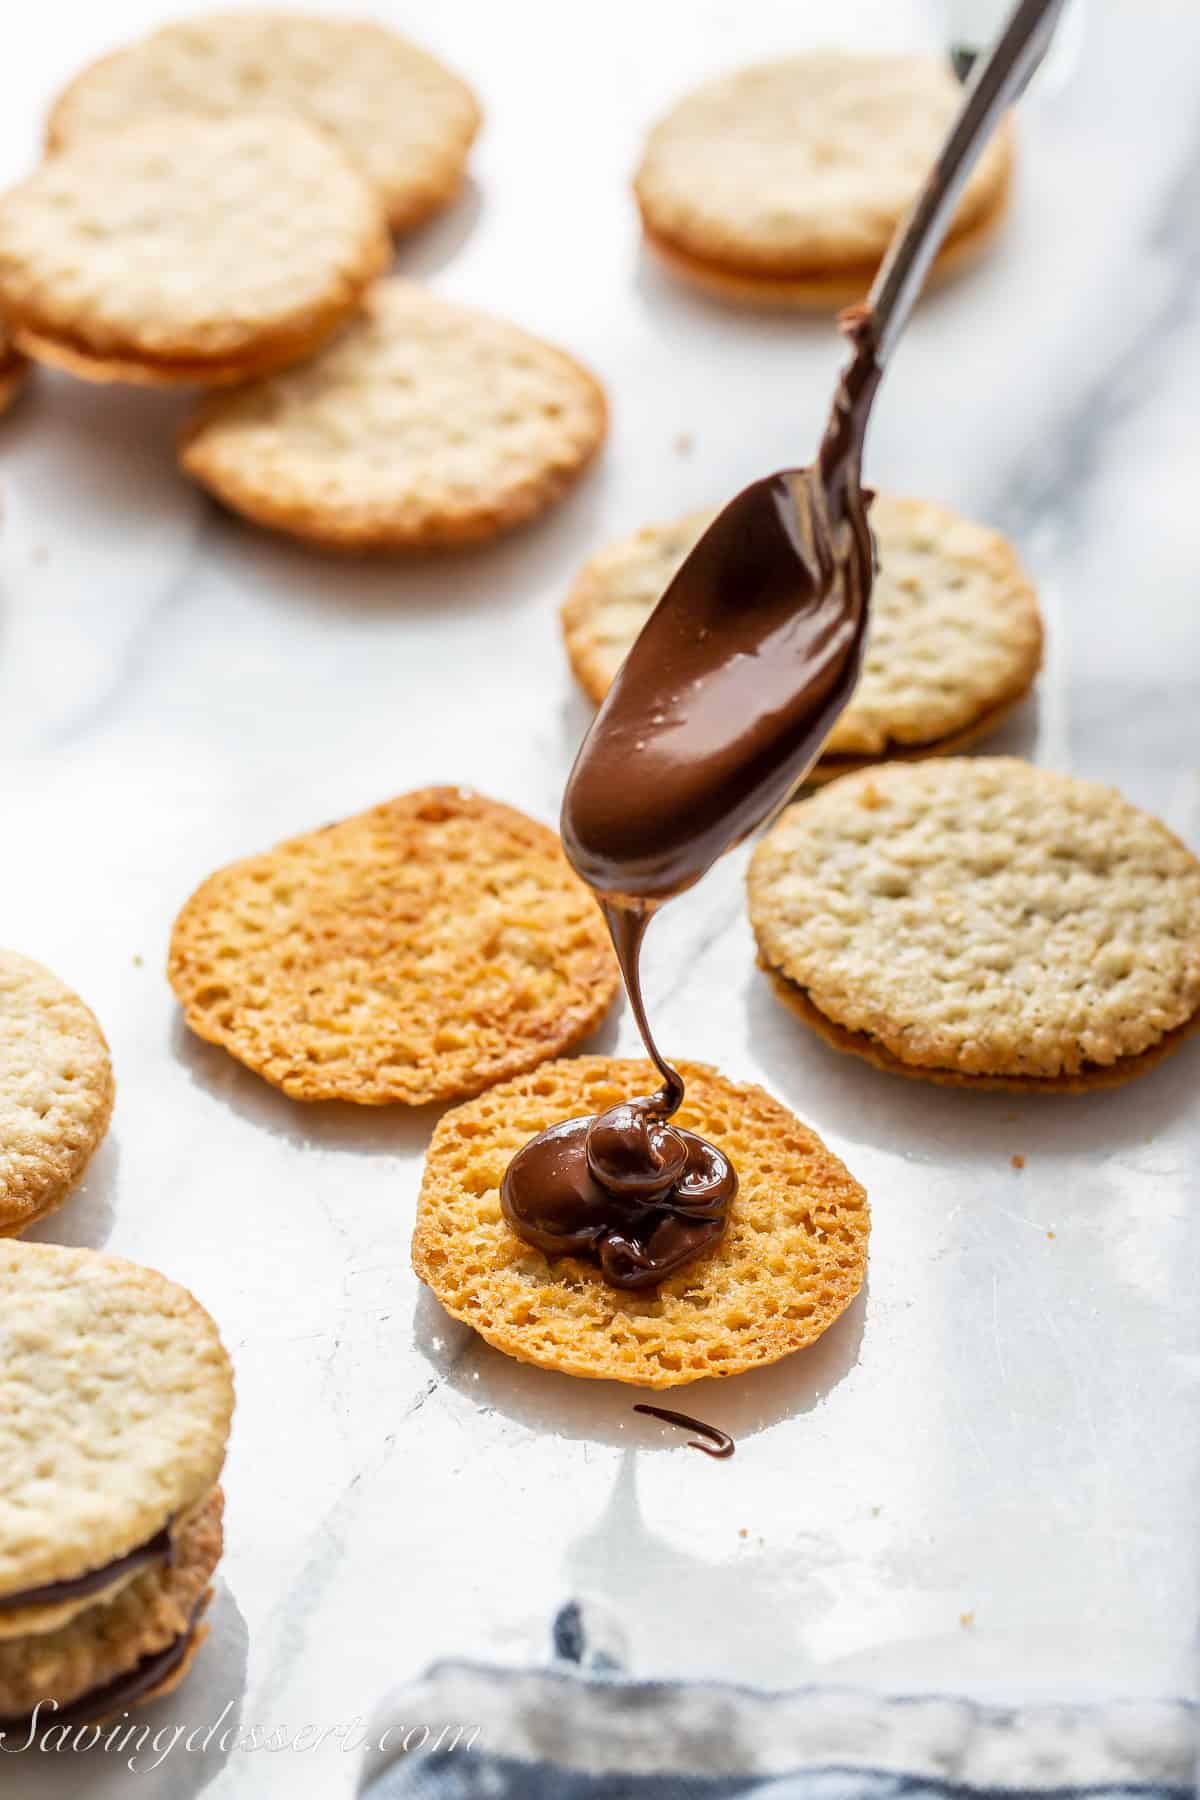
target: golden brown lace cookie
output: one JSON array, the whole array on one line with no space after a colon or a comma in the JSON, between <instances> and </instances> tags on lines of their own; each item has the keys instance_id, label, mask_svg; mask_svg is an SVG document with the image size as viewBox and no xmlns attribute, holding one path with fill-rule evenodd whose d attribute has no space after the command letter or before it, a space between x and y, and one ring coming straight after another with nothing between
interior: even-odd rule
<instances>
[{"instance_id":1,"label":"golden brown lace cookie","mask_svg":"<svg viewBox=\"0 0 1200 1800\"><path fill-rule=\"evenodd\" d=\"M647 242L678 273L724 297L759 304L835 307L864 296L894 229L915 196L962 98L947 62L933 56L867 55L821 49L758 65L707 82L680 100L650 133L634 184ZM989 144L973 172L933 270L944 275L982 251L1003 216L1010 182L1011 132L1005 126Z\"/></svg>"},{"instance_id":2,"label":"golden brown lace cookie","mask_svg":"<svg viewBox=\"0 0 1200 1800\"><path fill-rule=\"evenodd\" d=\"M568 355L503 321L447 302L415 285L394 279L375 285L360 317L327 350L304 366L209 400L182 436L181 465L229 507L260 524L330 547L367 550L436 547L492 537L535 517L559 498L598 449L608 425L604 393L593 377Z\"/></svg>"},{"instance_id":3,"label":"golden brown lace cookie","mask_svg":"<svg viewBox=\"0 0 1200 1800\"><path fill-rule=\"evenodd\" d=\"M1166 827L1106 787L1002 757L892 765L851 775L784 812L756 849L748 876L750 913L762 963L783 999L830 1042L896 1072L952 1084L1036 1092L1077 1091L1118 1083L1145 1071L1200 1022L1200 863Z\"/></svg>"},{"instance_id":4,"label":"golden brown lace cookie","mask_svg":"<svg viewBox=\"0 0 1200 1800\"><path fill-rule=\"evenodd\" d=\"M67 1198L106 1133L113 1107L115 1087L107 1042L94 1015L78 996L38 963L10 951L0 950L0 1237L15 1234L54 1211Z\"/></svg>"},{"instance_id":5,"label":"golden brown lace cookie","mask_svg":"<svg viewBox=\"0 0 1200 1800\"><path fill-rule=\"evenodd\" d=\"M309 355L351 314L390 256L390 241L381 208L369 184L333 141L298 118L252 113L213 119L161 116L67 147L0 199L0 299L21 349L87 378L163 384L236 381Z\"/></svg>"},{"instance_id":6,"label":"golden brown lace cookie","mask_svg":"<svg viewBox=\"0 0 1200 1800\"><path fill-rule=\"evenodd\" d=\"M879 556L865 661L860 683L829 739L811 778L823 781L867 761L938 754L959 748L993 729L1029 690L1040 664L1043 634L1036 595L1010 544L1000 535L932 502L878 495L869 513ZM715 514L708 510L641 531L599 552L582 569L561 611L569 663L584 690L598 704L658 599Z\"/></svg>"},{"instance_id":7,"label":"golden brown lace cookie","mask_svg":"<svg viewBox=\"0 0 1200 1800\"><path fill-rule=\"evenodd\" d=\"M179 20L92 64L74 79L52 108L46 137L52 151L158 113L206 118L240 116L255 108L296 114L336 141L374 185L394 231L406 231L448 203L460 187L469 150L480 124L479 104L465 83L428 53L384 26L365 20L250 10Z\"/></svg>"},{"instance_id":8,"label":"golden brown lace cookie","mask_svg":"<svg viewBox=\"0 0 1200 1800\"><path fill-rule=\"evenodd\" d=\"M438 1124L428 1153L413 1241L413 1266L445 1308L509 1356L565 1373L663 1388L761 1366L812 1344L850 1304L864 1280L870 1219L865 1192L817 1136L760 1088L731 1081L703 1065L681 1065L688 1093L675 1122L714 1142L732 1161L740 1179L726 1233L714 1251L683 1267L649 1292L611 1288L595 1265L569 1257L551 1259L516 1236L501 1213L499 1190L508 1162L529 1139L555 1121L596 1113L657 1083L650 1064L596 1057L554 1062L451 1111Z\"/></svg>"},{"instance_id":9,"label":"golden brown lace cookie","mask_svg":"<svg viewBox=\"0 0 1200 1800\"><path fill-rule=\"evenodd\" d=\"M418 1104L470 1094L561 1053L598 1025L620 981L601 913L565 857L555 833L508 807L455 787L413 792L216 872L189 899L175 922L168 971L190 1027L296 1099Z\"/></svg>"}]
</instances>

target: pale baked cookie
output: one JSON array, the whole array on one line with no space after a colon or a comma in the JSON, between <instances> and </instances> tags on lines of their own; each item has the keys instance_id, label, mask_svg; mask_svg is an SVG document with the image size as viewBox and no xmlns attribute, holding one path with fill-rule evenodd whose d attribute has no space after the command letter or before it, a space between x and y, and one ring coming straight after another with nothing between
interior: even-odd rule
<instances>
[{"instance_id":1,"label":"pale baked cookie","mask_svg":"<svg viewBox=\"0 0 1200 1800\"><path fill-rule=\"evenodd\" d=\"M10 331L4 319L0 316L0 414L4 413L13 402L22 384L27 360L15 349Z\"/></svg>"},{"instance_id":2,"label":"pale baked cookie","mask_svg":"<svg viewBox=\"0 0 1200 1800\"><path fill-rule=\"evenodd\" d=\"M96 1018L80 998L40 964L13 952L0 950L0 1237L16 1234L54 1210L67 1198L108 1128L116 1088L107 1044Z\"/></svg>"},{"instance_id":3,"label":"pale baked cookie","mask_svg":"<svg viewBox=\"0 0 1200 1800\"><path fill-rule=\"evenodd\" d=\"M757 65L708 82L685 96L651 131L634 184L648 243L679 273L727 298L754 303L832 307L863 297L897 223L914 199L961 101L961 91L946 61L932 56L871 55L821 50ZM1011 132L1006 125L997 133L972 174L933 272L958 268L986 246L1003 214L1010 182Z\"/></svg>"},{"instance_id":4,"label":"pale baked cookie","mask_svg":"<svg viewBox=\"0 0 1200 1800\"><path fill-rule=\"evenodd\" d=\"M708 1067L683 1064L688 1094L675 1122L713 1142L729 1156L740 1179L725 1235L711 1253L688 1264L650 1291L619 1290L609 1285L594 1264L569 1257L551 1259L516 1235L502 1216L499 1190L508 1162L529 1139L556 1121L600 1112L623 1098L649 1091L659 1080L648 1063L587 1057L552 1063L450 1112L439 1122L428 1153L413 1241L413 1267L446 1309L500 1350L523 1361L566 1373L666 1388L709 1376L732 1375L779 1359L814 1342L848 1306L863 1284L870 1216L865 1192L815 1134L759 1087L734 1083Z\"/></svg>"},{"instance_id":5,"label":"pale baked cookie","mask_svg":"<svg viewBox=\"0 0 1200 1800\"><path fill-rule=\"evenodd\" d=\"M0 297L20 349L88 378L162 384L235 381L308 355L358 306L365 287L387 264L391 246L381 208L368 183L333 141L296 117L251 113L208 121L165 116L89 139L48 159L32 176L0 198Z\"/></svg>"},{"instance_id":6,"label":"pale baked cookie","mask_svg":"<svg viewBox=\"0 0 1200 1800\"><path fill-rule=\"evenodd\" d=\"M150 1566L163 1567L170 1548L163 1540L205 1504L221 1470L233 1404L232 1373L212 1320L189 1293L153 1270L88 1250L14 1242L0 1245L0 1366L4 1372L4 1402L0 1409L0 1640L26 1639L62 1629L86 1610L111 1603Z\"/></svg>"},{"instance_id":7,"label":"pale baked cookie","mask_svg":"<svg viewBox=\"0 0 1200 1800\"><path fill-rule=\"evenodd\" d=\"M336 140L374 184L394 231L408 230L452 200L461 183L469 150L480 123L479 106L466 84L429 54L396 33L367 20L325 18L280 12L247 10L177 21L87 67L66 89L52 109L46 137L51 151L159 112L220 118L262 108L298 114Z\"/></svg>"},{"instance_id":8,"label":"pale baked cookie","mask_svg":"<svg viewBox=\"0 0 1200 1800\"><path fill-rule=\"evenodd\" d=\"M0 1726L32 1713L39 1704L53 1699L60 1710L108 1688L111 1683L130 1676L145 1659L157 1658L181 1645L195 1628L203 1611L209 1583L221 1555L223 1496L217 1487L176 1531L172 1559L142 1571L109 1601L88 1606L62 1627L33 1635L0 1640ZM154 1682L152 1692L163 1692L161 1683Z\"/></svg>"},{"instance_id":9,"label":"pale baked cookie","mask_svg":"<svg viewBox=\"0 0 1200 1800\"><path fill-rule=\"evenodd\" d=\"M932 502L878 495L869 511L879 559L863 675L810 778L822 781L869 760L942 754L988 733L1026 693L1040 665L1043 633L1035 592L1004 537ZM588 696L602 700L628 650L678 568L715 515L710 510L640 531L600 552L584 566L562 609L563 631L571 667Z\"/></svg>"},{"instance_id":10,"label":"pale baked cookie","mask_svg":"<svg viewBox=\"0 0 1200 1800\"><path fill-rule=\"evenodd\" d=\"M620 982L601 911L568 864L555 833L506 806L449 786L416 791L216 872L188 901L174 924L168 970L189 1026L296 1099L418 1104L471 1094L560 1053L598 1026Z\"/></svg>"},{"instance_id":11,"label":"pale baked cookie","mask_svg":"<svg viewBox=\"0 0 1200 1800\"><path fill-rule=\"evenodd\" d=\"M533 518L558 499L601 444L607 427L604 393L592 376L569 356L506 322L453 304L413 284L391 279L374 287L359 318L323 354L301 367L209 401L182 435L181 466L229 506L258 523L332 547L355 549L421 548L488 538Z\"/></svg>"},{"instance_id":12,"label":"pale baked cookie","mask_svg":"<svg viewBox=\"0 0 1200 1800\"><path fill-rule=\"evenodd\" d=\"M756 849L748 875L750 913L761 959L780 996L833 1044L899 1073L955 1084L1036 1092L1080 1091L1121 1082L1146 1070L1200 1022L1200 862L1157 820L1131 805L1112 789L1004 757L892 765L851 775L784 812Z\"/></svg>"}]
</instances>

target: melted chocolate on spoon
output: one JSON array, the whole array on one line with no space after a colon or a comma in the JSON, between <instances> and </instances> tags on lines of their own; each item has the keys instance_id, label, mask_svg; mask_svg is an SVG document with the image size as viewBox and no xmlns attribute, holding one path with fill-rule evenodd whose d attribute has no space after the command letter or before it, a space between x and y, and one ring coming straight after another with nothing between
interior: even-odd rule
<instances>
[{"instance_id":1,"label":"melted chocolate on spoon","mask_svg":"<svg viewBox=\"0 0 1200 1800\"><path fill-rule=\"evenodd\" d=\"M640 946L653 907L693 885L715 861L779 807L810 768L859 679L873 574L873 553L860 474L864 430L880 375L871 314L858 308L842 319L855 353L840 382L815 466L785 471L752 484L718 516L676 575L632 648L579 752L564 798L561 833L568 857L603 904L642 1041L664 1081L659 1091L547 1129L516 1154L502 1182L502 1209L516 1232L548 1254L590 1257L615 1287L653 1285L720 1240L737 1184L735 1172L717 1148L669 1123L684 1099L684 1081L659 1053L648 1026L640 983Z\"/></svg>"}]
</instances>

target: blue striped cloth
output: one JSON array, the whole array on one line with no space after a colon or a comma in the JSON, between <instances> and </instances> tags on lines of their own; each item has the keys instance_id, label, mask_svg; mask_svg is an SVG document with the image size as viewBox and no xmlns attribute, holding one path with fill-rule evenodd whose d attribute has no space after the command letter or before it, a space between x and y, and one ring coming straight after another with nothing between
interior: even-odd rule
<instances>
[{"instance_id":1,"label":"blue striped cloth","mask_svg":"<svg viewBox=\"0 0 1200 1800\"><path fill-rule=\"evenodd\" d=\"M949 1696L894 1698L823 1686L773 1694L724 1684L634 1681L586 1649L578 1608L567 1607L555 1623L556 1665L523 1671L460 1661L437 1663L423 1678L391 1694L374 1717L360 1791L365 1800L739 1800L986 1800L1081 1796L1193 1800L1200 1715L1187 1701L1132 1701L1090 1707L1050 1705L1000 1709Z\"/></svg>"}]
</instances>

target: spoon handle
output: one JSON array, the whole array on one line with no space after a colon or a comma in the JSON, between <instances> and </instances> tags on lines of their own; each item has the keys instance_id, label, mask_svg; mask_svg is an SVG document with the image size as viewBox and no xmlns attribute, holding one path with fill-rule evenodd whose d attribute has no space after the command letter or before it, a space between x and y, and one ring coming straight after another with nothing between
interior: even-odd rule
<instances>
[{"instance_id":1,"label":"spoon handle","mask_svg":"<svg viewBox=\"0 0 1200 1800\"><path fill-rule=\"evenodd\" d=\"M894 235L866 302L875 323L875 354L881 368L900 336L974 164L1005 110L1022 90L1044 54L1065 4L1065 0L1019 0L990 55L977 63L958 114L919 195Z\"/></svg>"}]
</instances>

